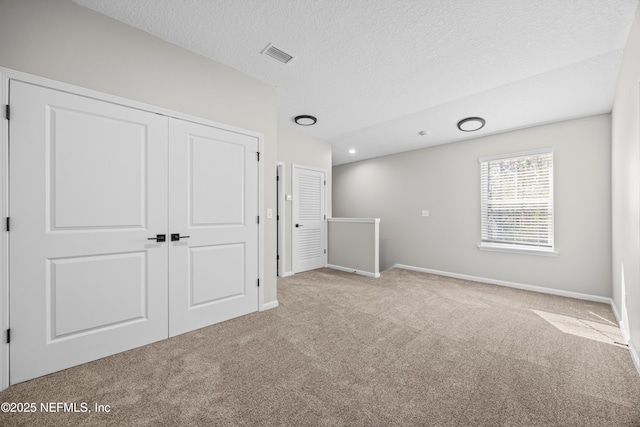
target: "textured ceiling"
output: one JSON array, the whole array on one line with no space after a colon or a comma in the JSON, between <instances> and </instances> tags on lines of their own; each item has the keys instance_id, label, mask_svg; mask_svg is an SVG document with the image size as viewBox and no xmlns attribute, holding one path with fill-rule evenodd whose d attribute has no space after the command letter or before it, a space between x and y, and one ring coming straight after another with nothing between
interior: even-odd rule
<instances>
[{"instance_id":1,"label":"textured ceiling","mask_svg":"<svg viewBox=\"0 0 640 427\"><path fill-rule=\"evenodd\" d=\"M213 59L277 87L279 126L332 142L334 165L546 123L611 111L620 62L638 0L243 0L72 0L177 45ZM470 134L458 131L455 123L467 116L483 116L487 123L484 129ZM295 57L285 65L261 53L269 43ZM315 126L303 128L292 123L294 115L311 114L319 119ZM419 131L427 131L430 135L420 136ZM357 154L347 154L352 147Z\"/></svg>"}]
</instances>

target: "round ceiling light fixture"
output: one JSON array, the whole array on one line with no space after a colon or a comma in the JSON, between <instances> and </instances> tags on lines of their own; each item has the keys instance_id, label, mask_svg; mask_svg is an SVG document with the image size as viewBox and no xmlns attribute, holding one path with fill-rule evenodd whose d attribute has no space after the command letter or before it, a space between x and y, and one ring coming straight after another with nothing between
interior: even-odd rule
<instances>
[{"instance_id":1,"label":"round ceiling light fixture","mask_svg":"<svg viewBox=\"0 0 640 427\"><path fill-rule=\"evenodd\" d=\"M309 115L299 115L294 118L295 123L301 126L310 126L314 125L317 121L316 117Z\"/></svg>"},{"instance_id":2,"label":"round ceiling light fixture","mask_svg":"<svg viewBox=\"0 0 640 427\"><path fill-rule=\"evenodd\" d=\"M356 153L356 150L352 148L348 150L349 154L353 154L352 155Z\"/></svg>"},{"instance_id":3,"label":"round ceiling light fixture","mask_svg":"<svg viewBox=\"0 0 640 427\"><path fill-rule=\"evenodd\" d=\"M458 121L457 126L461 131L466 132L471 132L476 131L484 127L485 123L485 119L478 117L469 117Z\"/></svg>"}]
</instances>

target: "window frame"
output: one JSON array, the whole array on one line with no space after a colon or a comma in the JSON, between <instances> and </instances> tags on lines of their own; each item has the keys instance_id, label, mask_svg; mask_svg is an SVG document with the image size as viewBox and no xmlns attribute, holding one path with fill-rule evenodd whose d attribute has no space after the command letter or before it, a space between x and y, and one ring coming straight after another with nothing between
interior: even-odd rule
<instances>
[{"instance_id":1,"label":"window frame","mask_svg":"<svg viewBox=\"0 0 640 427\"><path fill-rule=\"evenodd\" d=\"M554 148L544 148L546 149L533 150L479 158L480 172L480 243L476 246L481 250L486 251L515 253L546 256L557 256L558 252L555 247L555 199L554 182L555 152ZM501 243L489 241L482 241L482 235L483 211L482 207L485 202L483 198L484 191L482 175L483 163L488 163L493 161L517 159L519 158L546 155L552 155L551 171L549 175L551 195L551 214L552 244L546 247L526 244L510 243Z\"/></svg>"}]
</instances>

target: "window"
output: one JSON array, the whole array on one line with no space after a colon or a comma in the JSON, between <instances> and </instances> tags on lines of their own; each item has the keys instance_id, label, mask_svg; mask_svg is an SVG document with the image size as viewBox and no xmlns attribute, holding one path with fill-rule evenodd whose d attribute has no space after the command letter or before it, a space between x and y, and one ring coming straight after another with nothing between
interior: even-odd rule
<instances>
[{"instance_id":1,"label":"window","mask_svg":"<svg viewBox=\"0 0 640 427\"><path fill-rule=\"evenodd\" d=\"M480 159L481 179L481 240L480 249L487 250L513 251L535 253L554 256L553 203L553 149Z\"/></svg>"}]
</instances>

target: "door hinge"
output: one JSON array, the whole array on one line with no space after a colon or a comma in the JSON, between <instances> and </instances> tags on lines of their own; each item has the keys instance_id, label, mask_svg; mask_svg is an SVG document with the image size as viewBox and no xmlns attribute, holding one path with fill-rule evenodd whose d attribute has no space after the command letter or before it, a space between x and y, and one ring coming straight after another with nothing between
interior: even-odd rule
<instances>
[{"instance_id":1,"label":"door hinge","mask_svg":"<svg viewBox=\"0 0 640 427\"><path fill-rule=\"evenodd\" d=\"M260 216L257 216L257 224L260 224Z\"/></svg>"},{"instance_id":2,"label":"door hinge","mask_svg":"<svg viewBox=\"0 0 640 427\"><path fill-rule=\"evenodd\" d=\"M324 180L324 184L326 187L326 180Z\"/></svg>"},{"instance_id":3,"label":"door hinge","mask_svg":"<svg viewBox=\"0 0 640 427\"><path fill-rule=\"evenodd\" d=\"M10 342L10 329L7 329L6 334L6 343L9 344Z\"/></svg>"},{"instance_id":4,"label":"door hinge","mask_svg":"<svg viewBox=\"0 0 640 427\"><path fill-rule=\"evenodd\" d=\"M327 252L325 248L324 250L324 254L328 253Z\"/></svg>"},{"instance_id":5,"label":"door hinge","mask_svg":"<svg viewBox=\"0 0 640 427\"><path fill-rule=\"evenodd\" d=\"M260 280L258 277L257 281L257 285L259 288L260 284Z\"/></svg>"},{"instance_id":6,"label":"door hinge","mask_svg":"<svg viewBox=\"0 0 640 427\"><path fill-rule=\"evenodd\" d=\"M260 161L260 152L257 152L257 160Z\"/></svg>"},{"instance_id":7,"label":"door hinge","mask_svg":"<svg viewBox=\"0 0 640 427\"><path fill-rule=\"evenodd\" d=\"M5 114L6 120L10 120L10 106L7 104L5 108Z\"/></svg>"},{"instance_id":8,"label":"door hinge","mask_svg":"<svg viewBox=\"0 0 640 427\"><path fill-rule=\"evenodd\" d=\"M279 176L276 177L277 179L278 182L280 179L280 177Z\"/></svg>"},{"instance_id":9,"label":"door hinge","mask_svg":"<svg viewBox=\"0 0 640 427\"><path fill-rule=\"evenodd\" d=\"M10 217L7 217L6 220L6 231L9 232L10 230Z\"/></svg>"}]
</instances>

